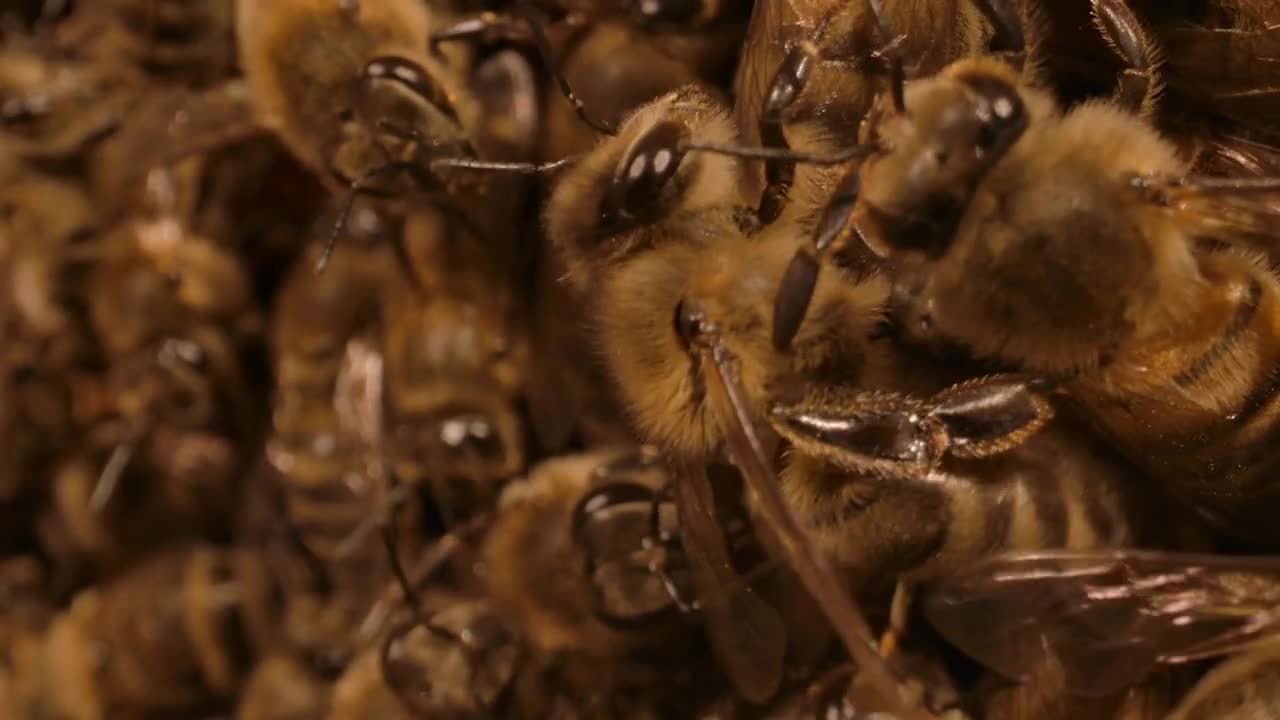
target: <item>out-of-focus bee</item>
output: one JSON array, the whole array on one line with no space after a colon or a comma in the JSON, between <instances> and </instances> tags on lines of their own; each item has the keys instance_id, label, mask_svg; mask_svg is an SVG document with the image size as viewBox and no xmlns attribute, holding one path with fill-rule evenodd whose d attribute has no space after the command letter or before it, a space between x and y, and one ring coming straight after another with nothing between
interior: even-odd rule
<instances>
[{"instance_id":1,"label":"out-of-focus bee","mask_svg":"<svg viewBox=\"0 0 1280 720\"><path fill-rule=\"evenodd\" d=\"M297 263L276 300L270 335L276 386L268 458L281 479L286 514L305 547L319 559L331 563L348 554L356 570L369 567L367 554L338 553L353 531L372 515L389 490L385 473L376 472L380 463L385 357L378 344L361 336L375 318L378 283L395 269L384 242L387 232L398 232L398 223L366 206L358 206L347 228L348 247L322 276L315 276L308 263Z\"/></svg>"},{"instance_id":2,"label":"out-of-focus bee","mask_svg":"<svg viewBox=\"0 0 1280 720\"><path fill-rule=\"evenodd\" d=\"M83 719L113 717L149 711L196 711L237 691L248 674L258 653L275 643L284 599L262 557L249 550L200 546L156 555L105 586L84 590L50 628L44 650L43 702L53 716Z\"/></svg>"},{"instance_id":3,"label":"out-of-focus bee","mask_svg":"<svg viewBox=\"0 0 1280 720\"><path fill-rule=\"evenodd\" d=\"M615 448L556 457L537 465L526 479L507 486L481 554L488 595L510 629L529 647L527 666L536 670L516 684L514 703L528 716L540 716L562 702L588 717L688 716L721 681L696 635L688 632L690 622L703 624L715 653L740 691L754 702L765 701L777 688L787 635L776 610L755 594L762 586L740 581L737 568L761 569L760 547L752 539L744 510L721 524L733 527L729 539L720 539L719 506L703 506L708 515L688 518L684 524L716 537L699 545L676 538L676 507L666 496L668 476L653 449ZM687 553L685 548L711 549L714 559ZM714 572L715 585L693 575Z\"/></svg>"},{"instance_id":4,"label":"out-of-focus bee","mask_svg":"<svg viewBox=\"0 0 1280 720\"><path fill-rule=\"evenodd\" d=\"M471 80L484 77L484 66L472 70L467 49L455 45L435 55L426 51L431 32L443 22L438 10L409 0L363 0L355 4L324 0L292 0L267 6L256 2L237 3L237 33L255 121L274 133L316 175L340 187L382 192L404 192L415 188L430 193L449 192L476 178L457 168L510 151L497 121L509 120L510 94L475 92ZM528 83L506 82L502 90L519 95L530 92ZM516 127L525 148L531 140L531 128ZM484 195L486 185L475 181L466 189ZM497 62L508 68L512 56L506 53Z\"/></svg>"},{"instance_id":5,"label":"out-of-focus bee","mask_svg":"<svg viewBox=\"0 0 1280 720\"><path fill-rule=\"evenodd\" d=\"M800 148L813 133L834 138L840 150L857 143L852 129L859 126L891 71L916 78L930 75L956 59L995 50L1018 54L1034 49L1034 38L1024 37L1021 15L1034 11L1031 5L988 0L950 0L942 3L913 0L862 0L846 3L829 3L818 0L756 3L735 82L735 116L746 144ZM794 161L775 159L752 165L744 175L744 192L759 198L758 215L762 224L775 221L783 210L795 173Z\"/></svg>"},{"instance_id":6,"label":"out-of-focus bee","mask_svg":"<svg viewBox=\"0 0 1280 720\"><path fill-rule=\"evenodd\" d=\"M1140 682L1160 666L1172 667L1232 653L1243 653L1207 674L1185 698L1172 717L1264 718L1275 713L1274 658L1280 583L1280 567L1272 557L1250 557L1135 550L1096 550L1020 553L995 556L964 567L940 579L925 599L925 613L949 641L1010 680L1027 681L1026 670L1047 659L1059 668L1065 687L1083 696L1099 696ZM993 617L1012 621L992 624Z\"/></svg>"},{"instance_id":7,"label":"out-of-focus bee","mask_svg":"<svg viewBox=\"0 0 1280 720\"><path fill-rule=\"evenodd\" d=\"M969 59L906 89L906 112L886 112L866 129L872 153L855 172L862 192L845 204L848 226L874 253L891 258L903 336L955 342L981 358L1060 380L1071 400L1142 468L1235 536L1263 544L1279 543L1269 517L1280 489L1271 481L1277 386L1272 375L1280 349L1274 321L1280 311L1280 281L1247 246L1270 237L1275 211L1256 194L1279 186L1273 179L1219 180L1190 176L1174 149L1138 118L1110 104L1086 104L1062 115L1046 92L1024 84L1005 64Z\"/></svg>"},{"instance_id":8,"label":"out-of-focus bee","mask_svg":"<svg viewBox=\"0 0 1280 720\"><path fill-rule=\"evenodd\" d=\"M152 218L139 212L105 236L94 250L99 256L91 269L85 301L107 366L101 383L107 402L100 415L87 421L89 442L77 449L78 456L58 470L54 485L55 506L75 545L94 554L114 555L120 540L126 548L155 541L159 528L218 528L237 497L239 475L248 462L243 446L253 441L259 421L249 399L240 344L253 329L253 311L244 268L225 250L190 234L181 219L186 213L165 211ZM152 509L155 522L139 522L144 507ZM162 186L163 171L156 171L149 176ZM175 193L173 186L157 190L161 197Z\"/></svg>"},{"instance_id":9,"label":"out-of-focus bee","mask_svg":"<svg viewBox=\"0 0 1280 720\"><path fill-rule=\"evenodd\" d=\"M502 483L524 469L527 450L525 423L517 405L526 380L527 348L514 295L518 268L512 246L486 244L440 209L428 207L411 213L404 221L402 240L416 284L402 273L384 280L380 302L381 348L386 361L385 420L388 437L386 465L396 482L429 489L446 525L493 507Z\"/></svg>"},{"instance_id":10,"label":"out-of-focus bee","mask_svg":"<svg viewBox=\"0 0 1280 720\"><path fill-rule=\"evenodd\" d=\"M70 17L56 24L54 42L70 54L99 63L126 63L157 79L203 85L223 80L235 70L234 0L108 0L94 3L77 3Z\"/></svg>"},{"instance_id":11,"label":"out-of-focus bee","mask_svg":"<svg viewBox=\"0 0 1280 720\"><path fill-rule=\"evenodd\" d=\"M738 0L685 3L615 1L579 2L518 3L515 14L483 13L434 34L433 43L468 38L501 36L531 41L549 65L555 82L546 89L544 130L539 146L541 159L554 159L590 149L594 131L609 134L629 111L681 86L699 81L720 86L732 70L746 20L746 5ZM551 27L544 27L543 9L557 17Z\"/></svg>"},{"instance_id":12,"label":"out-of-focus bee","mask_svg":"<svg viewBox=\"0 0 1280 720\"><path fill-rule=\"evenodd\" d=\"M0 137L4 138L5 152L14 152L23 157L46 159L67 159L116 128L133 99L134 79L113 64L97 64L70 59L50 57L33 42L7 38L0 53Z\"/></svg>"},{"instance_id":13,"label":"out-of-focus bee","mask_svg":"<svg viewBox=\"0 0 1280 720\"><path fill-rule=\"evenodd\" d=\"M235 720L319 720L325 717L328 707L330 688L318 675L297 658L287 654L276 654L265 658L258 663L241 690L236 706Z\"/></svg>"},{"instance_id":14,"label":"out-of-focus bee","mask_svg":"<svg viewBox=\"0 0 1280 720\"><path fill-rule=\"evenodd\" d=\"M356 720L360 718L474 717L500 711L510 692L510 686L519 666L521 648L483 597L437 593L429 595L415 617L392 628L379 643L355 658L334 685L330 720Z\"/></svg>"}]
</instances>

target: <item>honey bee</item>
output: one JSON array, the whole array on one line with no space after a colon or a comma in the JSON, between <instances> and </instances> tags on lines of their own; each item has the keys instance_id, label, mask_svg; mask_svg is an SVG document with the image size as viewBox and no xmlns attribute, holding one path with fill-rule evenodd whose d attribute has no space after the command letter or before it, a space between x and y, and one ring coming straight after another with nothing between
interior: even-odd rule
<instances>
[{"instance_id":1,"label":"honey bee","mask_svg":"<svg viewBox=\"0 0 1280 720\"><path fill-rule=\"evenodd\" d=\"M517 266L512 253L502 254L503 248L482 243L440 211L428 208L411 213L405 220L403 241L418 287L400 274L384 284L380 302L381 346L386 358L386 421L390 437L387 462L395 481L429 489L447 526L492 507L501 484L524 468L526 452L525 424L517 406L524 380L528 347L519 327L514 295Z\"/></svg>"},{"instance_id":2,"label":"honey bee","mask_svg":"<svg viewBox=\"0 0 1280 720\"><path fill-rule=\"evenodd\" d=\"M484 598L437 593L429 596L419 611L425 622L410 620L394 627L378 644L355 658L334 686L330 720L352 720L369 717L405 718L426 717L472 717L500 709L519 666L520 649Z\"/></svg>"},{"instance_id":3,"label":"honey bee","mask_svg":"<svg viewBox=\"0 0 1280 720\"><path fill-rule=\"evenodd\" d=\"M349 251L339 256L324 275L317 277L302 263L296 265L277 298L272 324L271 341L276 387L267 456L280 478L286 514L307 550L330 565L349 552L338 552L352 532L376 510L388 488L386 476L372 471L371 463L380 463L379 446L382 415L384 353L364 336L377 305L377 284L389 268L390 257L379 241L399 229L394 219L361 205L348 225ZM346 565L367 566L367 556L354 553Z\"/></svg>"},{"instance_id":4,"label":"honey bee","mask_svg":"<svg viewBox=\"0 0 1280 720\"><path fill-rule=\"evenodd\" d=\"M482 161L527 151L534 128L527 126L528 111L511 123L512 96L530 93L532 78L511 53L499 54L491 64L472 68L467 49L455 45L436 55L426 52L429 35L443 21L435 9L407 0L367 0L357 3L336 3L325 0L292 0L267 7L255 2L240 2L237 9L237 33L255 122L275 134L303 164L336 189L349 188L349 192L403 193L416 189L441 199L465 188L480 207L487 196L502 200L503 185L493 188L463 168L508 169L513 166ZM482 228L493 221L483 209L472 207L472 216Z\"/></svg>"},{"instance_id":5,"label":"honey bee","mask_svg":"<svg viewBox=\"0 0 1280 720\"><path fill-rule=\"evenodd\" d=\"M73 59L49 57L35 42L6 36L0 72L0 137L4 137L5 153L12 152L21 157L48 159L67 159L117 128L133 99L134 79L116 69L115 64L96 64Z\"/></svg>"},{"instance_id":6,"label":"honey bee","mask_svg":"<svg viewBox=\"0 0 1280 720\"><path fill-rule=\"evenodd\" d=\"M796 244L783 232L770 238L744 238L737 222L742 205L734 194L741 161L718 153L692 152L692 148L730 146L736 137L728 111L699 89L686 87L636 111L613 137L563 175L546 208L549 235L566 258L570 276L592 301L591 318L608 367L639 432L676 459L674 493L684 518L706 515L706 473L698 464L714 459L725 445L758 501L787 561L819 603L861 668L894 708L902 705L880 659L868 651L868 629L829 566L785 506L772 475L772 465L753 428L754 419L764 417L772 380L788 375L819 378L855 373L867 363L868 336L888 289L883 281L872 280L862 285L824 284L821 319L806 325L793 353L771 352L766 318L757 317L757 304L772 308L773 296L760 295L779 281L760 275L784 268ZM703 529L683 539L687 553L705 558L699 589L712 589L724 578L711 572L723 550L703 521L686 520L682 527ZM776 637L776 629L760 626L733 639ZM768 667L748 652L744 668ZM778 687L754 681L756 692ZM753 390L744 396L739 381Z\"/></svg>"},{"instance_id":7,"label":"honey bee","mask_svg":"<svg viewBox=\"0 0 1280 720\"><path fill-rule=\"evenodd\" d=\"M487 593L506 623L528 647L528 664L542 680L532 684L528 678L516 685L516 705L536 716L531 710L566 703L588 716L685 716L706 699L706 689L719 686L720 677L706 675L712 668L686 662L689 657L704 657L705 649L688 630L690 623L701 623L737 688L756 703L770 697L779 682L787 629L777 611L738 578L737 567L760 568L759 546L753 543L742 512L723 524L735 529L724 539L717 524L721 508L712 501L698 507L709 514L682 523L704 533L696 546L677 529L676 506L665 496L669 476L654 449L617 447L555 457L533 468L528 478L508 485L481 551ZM684 549L703 548L714 557L695 556ZM714 583L696 574L712 572ZM752 636L742 637L743 627L752 627Z\"/></svg>"},{"instance_id":8,"label":"honey bee","mask_svg":"<svg viewBox=\"0 0 1280 720\"><path fill-rule=\"evenodd\" d=\"M102 587L83 590L49 629L44 650L43 702L55 717L100 718L149 711L193 711L236 692L248 674L257 654L277 642L274 628L283 610L284 598L261 557L250 550L196 546L188 549L160 553Z\"/></svg>"},{"instance_id":9,"label":"honey bee","mask_svg":"<svg viewBox=\"0 0 1280 720\"><path fill-rule=\"evenodd\" d=\"M746 21L746 4L735 1L685 4L626 2L550 2L537 9L532 3L518 4L514 14L486 12L433 35L434 42L499 35L533 43L556 81L542 101L546 110L540 156L543 160L558 158L590 149L594 132L609 135L623 116L635 108L681 86L697 82L720 86L731 72ZM548 10L559 19L547 29L541 9Z\"/></svg>"},{"instance_id":10,"label":"honey bee","mask_svg":"<svg viewBox=\"0 0 1280 720\"><path fill-rule=\"evenodd\" d=\"M1278 281L1248 246L1251 239L1266 239L1272 210L1256 193L1277 187L1271 179L1209 179L1192 176L1174 149L1138 118L1110 104L1087 104L1060 115L1048 93L1023 83L1009 67L989 60L968 60L907 88L907 113L889 112L866 129L877 147L855 172L862 191L848 207L846 237L855 232L872 252L890 259L895 277L898 321L906 338L950 341L998 364L1054 378L1076 406L1143 469L1233 535L1266 545L1277 542L1266 512L1275 493L1268 474L1273 392L1271 311ZM1096 238L1096 244L1081 245L1076 236ZM996 208L1021 207L1012 217ZM1065 192L1078 200L1058 202Z\"/></svg>"},{"instance_id":11,"label":"honey bee","mask_svg":"<svg viewBox=\"0 0 1280 720\"><path fill-rule=\"evenodd\" d=\"M54 45L76 56L104 63L127 63L149 75L164 80L175 80L194 85L206 85L226 79L235 69L235 54L233 0L197 0L193 2L181 0L110 0L106 2L76 6L70 16L57 24L54 30Z\"/></svg>"},{"instance_id":12,"label":"honey bee","mask_svg":"<svg viewBox=\"0 0 1280 720\"><path fill-rule=\"evenodd\" d=\"M735 80L735 117L746 144L776 147L803 147L806 137L815 132L840 140L841 148L854 145L856 138L848 131L861 123L884 84L881 78L890 73L924 78L958 58L996 51L1019 55L1035 51L1035 37L1023 32L1034 6L986 0L950 0L942 4L902 0L863 0L849 3L797 2L757 2ZM744 192L760 198L757 210L760 223L767 224L779 218L795 175L795 163L779 157L749 168L744 175Z\"/></svg>"},{"instance_id":13,"label":"honey bee","mask_svg":"<svg viewBox=\"0 0 1280 720\"><path fill-rule=\"evenodd\" d=\"M1016 553L994 556L966 566L940 579L925 598L925 613L949 641L1012 681L1024 681L1027 668L1048 657L1059 667L1068 690L1083 696L1099 696L1140 682L1158 669L1240 652L1202 678L1170 717L1267 717L1275 703L1268 666L1274 651L1278 568L1274 558L1196 554L1150 550L1105 550ZM1013 618L1017 621L990 625L991 617Z\"/></svg>"}]
</instances>

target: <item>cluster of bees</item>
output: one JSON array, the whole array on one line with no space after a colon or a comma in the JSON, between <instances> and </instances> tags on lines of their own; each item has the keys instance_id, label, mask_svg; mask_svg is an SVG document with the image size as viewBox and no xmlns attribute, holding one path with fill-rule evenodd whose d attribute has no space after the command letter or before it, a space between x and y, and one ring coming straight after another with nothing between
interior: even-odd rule
<instances>
[{"instance_id":1,"label":"cluster of bees","mask_svg":"<svg viewBox=\"0 0 1280 720\"><path fill-rule=\"evenodd\" d=\"M1280 379L1280 3L1276 0L342 0L47 0L0 5L0 716L3 720L474 718L647 719L1280 718L1280 554Z\"/></svg>"}]
</instances>

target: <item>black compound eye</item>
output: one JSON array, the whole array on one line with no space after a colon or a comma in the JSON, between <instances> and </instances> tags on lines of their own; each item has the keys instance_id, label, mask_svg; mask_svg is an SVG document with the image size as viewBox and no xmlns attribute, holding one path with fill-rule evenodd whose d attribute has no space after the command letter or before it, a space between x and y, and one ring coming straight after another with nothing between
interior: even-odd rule
<instances>
[{"instance_id":1,"label":"black compound eye","mask_svg":"<svg viewBox=\"0 0 1280 720\"><path fill-rule=\"evenodd\" d=\"M403 57L390 55L376 57L367 63L364 69L363 76L366 83L389 82L406 89L437 108L452 120L457 121L458 117L449 95L436 79L418 63Z\"/></svg>"},{"instance_id":2,"label":"black compound eye","mask_svg":"<svg viewBox=\"0 0 1280 720\"><path fill-rule=\"evenodd\" d=\"M983 73L975 73L961 77L961 81L978 94L978 101L975 108L978 123L974 137L975 155L982 157L992 154L1001 154L1020 137L1027 124L1025 105L1015 88L1008 82L996 76Z\"/></svg>"},{"instance_id":3,"label":"black compound eye","mask_svg":"<svg viewBox=\"0 0 1280 720\"><path fill-rule=\"evenodd\" d=\"M695 305L682 301L675 307L673 319L673 326L680 343L686 350L690 348L700 332L703 316Z\"/></svg>"},{"instance_id":4,"label":"black compound eye","mask_svg":"<svg viewBox=\"0 0 1280 720\"><path fill-rule=\"evenodd\" d=\"M687 126L675 121L665 121L656 124L635 141L615 172L602 212L607 225L615 232L651 222L661 215L666 188L679 169L684 157L683 145L688 135Z\"/></svg>"}]
</instances>

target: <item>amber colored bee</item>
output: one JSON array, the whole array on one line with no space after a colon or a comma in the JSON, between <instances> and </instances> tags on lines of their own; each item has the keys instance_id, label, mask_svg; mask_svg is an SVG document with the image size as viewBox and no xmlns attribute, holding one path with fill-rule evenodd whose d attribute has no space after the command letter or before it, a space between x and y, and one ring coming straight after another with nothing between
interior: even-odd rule
<instances>
[{"instance_id":1,"label":"amber colored bee","mask_svg":"<svg viewBox=\"0 0 1280 720\"><path fill-rule=\"evenodd\" d=\"M803 147L811 135L829 136L840 150L857 144L855 130L871 108L873 99L897 76L925 77L958 58L996 51L1017 55L1035 50L1036 38L1023 32L1023 24L1035 14L1034 5L988 0L950 0L940 3L915 0L864 0L846 3L800 0L756 3L735 81L735 117L746 143L778 147ZM795 173L794 161L778 158L750 166L743 179L745 193L759 197L757 212L760 223L774 222L784 210Z\"/></svg>"},{"instance_id":2,"label":"amber colored bee","mask_svg":"<svg viewBox=\"0 0 1280 720\"><path fill-rule=\"evenodd\" d=\"M962 61L906 89L906 113L887 110L866 132L876 148L856 172L861 188L845 216L869 249L892 260L902 330L909 337L942 338L1002 365L1054 377L1082 412L1142 468L1232 534L1266 545L1277 541L1266 517L1275 489L1268 477L1274 356L1280 349L1271 328L1278 280L1248 246L1266 239L1273 208L1257 195L1276 187L1270 180L1198 179L1168 143L1139 118L1111 104L1085 104L1062 115L1048 93L1026 84L1006 65L988 60ZM1011 217L997 208L1018 208Z\"/></svg>"},{"instance_id":3,"label":"amber colored bee","mask_svg":"<svg viewBox=\"0 0 1280 720\"><path fill-rule=\"evenodd\" d=\"M768 526L788 539L779 544L787 561L816 596L822 570L795 558L791 531L804 538L810 562L835 549L840 563L869 572L901 570L931 556L952 528L940 529L928 540L923 507L932 506L946 526L953 501L973 504L974 519L991 514L951 537L948 547L962 557L1006 546L1111 544L1127 537L1123 501L1107 488L1124 472L1102 449L1038 432L1053 414L1049 404L996 378L932 390L936 395L920 402L888 391L919 393L923 384L898 364L889 347L871 337L889 296L887 279L869 275L852 284L826 274L818 278L809 315L797 325L779 292L790 259L805 241L797 228L777 224L755 236L742 235L736 182L741 161L694 149L731 146L735 134L726 112L704 94L689 88L661 99L634 114L619 133L564 175L547 208L548 229L592 303L592 320L611 372L639 432L679 460L713 458L726 446L766 515L772 461L753 425L767 423L795 444L783 477L791 508ZM849 640L857 625L838 608L846 591L832 587L817 599L844 624L837 630L854 653L863 641ZM706 501L695 470L677 468L676 476L691 472L695 481L675 482L675 496L686 517ZM920 424L880 424L881 412L901 403ZM943 447L953 448L970 463L934 475ZM684 541L706 555L718 542L701 530ZM979 460L1017 448L1019 469ZM983 501L972 497L972 487L1004 487ZM736 579L702 575L704 591ZM738 669L769 677L762 664ZM1082 483L1058 486L1060 472ZM758 663L759 646L741 654ZM885 556L865 544L885 542ZM955 480L955 496L938 488ZM865 519L865 536L854 529ZM983 477L961 480L951 473ZM898 497L878 501L881 492ZM1043 525L1041 515L1058 519Z\"/></svg>"},{"instance_id":4,"label":"amber colored bee","mask_svg":"<svg viewBox=\"0 0 1280 720\"><path fill-rule=\"evenodd\" d=\"M127 64L160 81L176 81L194 85L204 85L226 79L235 70L234 0L108 0L99 3L77 4L70 15L54 27L54 44L72 55L99 63Z\"/></svg>"},{"instance_id":5,"label":"amber colored bee","mask_svg":"<svg viewBox=\"0 0 1280 720\"><path fill-rule=\"evenodd\" d=\"M53 622L46 639L42 696L54 717L101 718L151 711L196 711L236 692L252 668L254 658L273 643L284 600L261 556L251 551L197 546L186 549L161 553L101 587L87 589L78 594L70 607Z\"/></svg>"}]
</instances>

